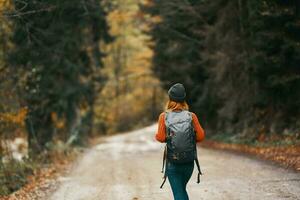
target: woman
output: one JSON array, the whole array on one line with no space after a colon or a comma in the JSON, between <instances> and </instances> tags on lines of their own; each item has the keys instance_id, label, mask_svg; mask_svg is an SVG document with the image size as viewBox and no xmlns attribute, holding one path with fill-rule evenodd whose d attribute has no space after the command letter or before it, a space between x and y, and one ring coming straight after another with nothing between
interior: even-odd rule
<instances>
[{"instance_id":1,"label":"woman","mask_svg":"<svg viewBox=\"0 0 300 200\"><path fill-rule=\"evenodd\" d=\"M186 186L193 172L194 166L194 162L190 162L182 164L178 164L171 162L167 160L166 169L166 174L170 183L174 198L174 200L189 200L188 195L186 190ZM188 106L185 100L186 94L185 89L183 85L179 83L177 83L170 88L168 92L169 98L166 108L166 112L180 112L188 110ZM164 112L160 114L158 122L158 130L156 134L156 140L163 143L166 142L166 126L165 117L166 113ZM205 136L204 131L201 126L196 115L193 113L191 113L193 125L194 129L196 133L196 142L201 142Z\"/></svg>"}]
</instances>

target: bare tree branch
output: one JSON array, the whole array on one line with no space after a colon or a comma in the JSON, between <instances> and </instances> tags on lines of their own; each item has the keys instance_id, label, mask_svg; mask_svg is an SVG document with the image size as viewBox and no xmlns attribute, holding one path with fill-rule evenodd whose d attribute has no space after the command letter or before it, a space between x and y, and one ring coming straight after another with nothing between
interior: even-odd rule
<instances>
[{"instance_id":1,"label":"bare tree branch","mask_svg":"<svg viewBox=\"0 0 300 200\"><path fill-rule=\"evenodd\" d=\"M21 16L34 14L42 12L50 12L57 8L57 6L51 6L51 7L39 9L40 10L34 10L23 12L19 12L11 14L5 13L4 12L4 16L9 18L16 17L21 17Z\"/></svg>"},{"instance_id":2,"label":"bare tree branch","mask_svg":"<svg viewBox=\"0 0 300 200\"><path fill-rule=\"evenodd\" d=\"M189 36L179 31L168 26L169 27L163 26L165 27L161 27L164 28L174 33L178 36L182 38L196 43L202 45L202 42L199 40L195 38Z\"/></svg>"}]
</instances>

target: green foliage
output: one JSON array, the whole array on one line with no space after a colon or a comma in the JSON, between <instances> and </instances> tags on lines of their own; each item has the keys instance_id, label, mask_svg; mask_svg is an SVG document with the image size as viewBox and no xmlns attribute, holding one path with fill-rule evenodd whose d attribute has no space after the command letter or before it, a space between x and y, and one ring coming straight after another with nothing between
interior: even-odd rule
<instances>
[{"instance_id":1,"label":"green foliage","mask_svg":"<svg viewBox=\"0 0 300 200\"><path fill-rule=\"evenodd\" d=\"M296 13L297 3L293 1L278 2L269 0L262 3L255 6L250 4L254 11L249 16L249 21L255 21L256 23L251 24L249 31L256 32L250 36L250 40L253 41L252 46L254 50L250 60L252 64L255 78L258 80L259 88L262 95L262 105L267 106L270 102L273 107L287 110L285 111L299 110L300 103L299 99L300 93L296 92L300 87L300 71L299 67L300 61L300 48L299 44L300 38L299 14Z\"/></svg>"},{"instance_id":2,"label":"green foliage","mask_svg":"<svg viewBox=\"0 0 300 200\"><path fill-rule=\"evenodd\" d=\"M199 53L203 47L203 35L200 30L203 25L202 17L198 15L198 10L194 7L192 2L179 0L165 1L153 0L150 6L142 8L153 16L158 16L160 19L158 23L154 23L150 33L155 44L153 48L154 52L153 63L153 70L161 79L166 89L176 82L181 82L185 84L188 89L188 95L190 98L190 102L198 101L194 98L198 96L203 88L202 86L206 76L203 67L201 55Z\"/></svg>"},{"instance_id":3,"label":"green foliage","mask_svg":"<svg viewBox=\"0 0 300 200\"><path fill-rule=\"evenodd\" d=\"M220 0L212 1L198 0L194 1L190 0L180 1L175 0L165 1L158 1L154 0L144 6L146 11L153 17L159 16L160 20L153 22L149 33L152 37L154 42L154 71L165 84L167 89L171 83L180 82L185 84L189 93L188 100L192 108L199 116L206 128L215 132L240 133L247 130L254 139L262 132L282 133L285 128L297 133L300 129L298 120L299 116L300 96L300 47L299 2L291 0L285 1L268 0L264 1L236 0Z\"/></svg>"},{"instance_id":4,"label":"green foliage","mask_svg":"<svg viewBox=\"0 0 300 200\"><path fill-rule=\"evenodd\" d=\"M25 6L23 1L15 1L14 4L16 12L9 15L13 25L13 31L12 42L14 46L10 51L7 60L10 66L16 71L23 70L25 82L19 85L19 97L22 101L29 109L29 113L26 121L27 129L29 133L29 145L31 149L36 151L46 148L47 143L51 141L55 130L53 119L53 112L61 119L65 119L66 123L66 130L70 135L74 127L76 122L80 121L78 111L80 107L85 104L90 108L88 112L92 112L93 96L95 89L95 84L103 79L96 71L102 64L101 59L103 55L99 47L99 41L109 42L111 38L108 33L108 28L105 17L106 14L101 5L101 1L93 0L82 1L80 0L65 1L55 0L48 0L46 1L27 1Z\"/></svg>"},{"instance_id":5,"label":"green foliage","mask_svg":"<svg viewBox=\"0 0 300 200\"><path fill-rule=\"evenodd\" d=\"M34 165L31 164L31 162L24 162L12 161L5 164L1 164L0 167L0 196L8 195L9 194L19 189L25 184L27 183L27 176L32 174L33 172Z\"/></svg>"}]
</instances>

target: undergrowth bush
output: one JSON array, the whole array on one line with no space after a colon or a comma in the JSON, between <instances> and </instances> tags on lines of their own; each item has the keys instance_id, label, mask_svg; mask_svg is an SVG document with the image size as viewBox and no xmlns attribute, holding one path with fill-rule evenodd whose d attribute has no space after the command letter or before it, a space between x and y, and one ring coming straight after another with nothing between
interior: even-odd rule
<instances>
[{"instance_id":1,"label":"undergrowth bush","mask_svg":"<svg viewBox=\"0 0 300 200\"><path fill-rule=\"evenodd\" d=\"M29 183L28 180L29 176L34 175L36 176L37 172L44 168L48 168L54 165L63 165L67 163L71 160L73 160L82 152L84 148L67 145L61 142L57 142L55 143L49 144L49 151L44 151L39 154L34 158L25 158L21 161L14 160L12 158L4 162L0 162L0 196L5 196L10 194L22 188L25 184Z\"/></svg>"},{"instance_id":2,"label":"undergrowth bush","mask_svg":"<svg viewBox=\"0 0 300 200\"><path fill-rule=\"evenodd\" d=\"M29 160L25 160L21 162L20 161L11 160L11 161L6 163L2 163L0 166L0 196L8 195L9 194L19 189L24 185L27 183L27 176L33 174L35 167L36 169L36 164L33 162Z\"/></svg>"}]
</instances>

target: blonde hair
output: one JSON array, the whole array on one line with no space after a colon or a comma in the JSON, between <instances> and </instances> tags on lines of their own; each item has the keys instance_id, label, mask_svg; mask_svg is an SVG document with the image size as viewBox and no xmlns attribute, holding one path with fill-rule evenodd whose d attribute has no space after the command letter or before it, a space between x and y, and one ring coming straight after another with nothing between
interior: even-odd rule
<instances>
[{"instance_id":1,"label":"blonde hair","mask_svg":"<svg viewBox=\"0 0 300 200\"><path fill-rule=\"evenodd\" d=\"M177 102L170 100L168 100L168 101L165 108L167 112L168 111L181 110L189 110L189 107L187 103L185 102L187 101L181 102Z\"/></svg>"}]
</instances>

